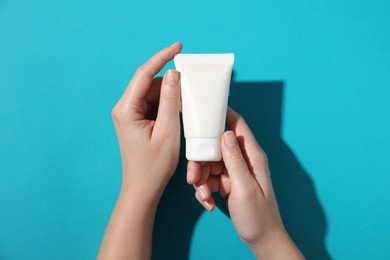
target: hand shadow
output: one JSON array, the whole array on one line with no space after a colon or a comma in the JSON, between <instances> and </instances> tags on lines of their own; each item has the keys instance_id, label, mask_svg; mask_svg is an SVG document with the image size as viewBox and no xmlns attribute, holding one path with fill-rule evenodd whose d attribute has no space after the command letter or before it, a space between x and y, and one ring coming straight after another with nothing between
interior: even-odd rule
<instances>
[{"instance_id":1,"label":"hand shadow","mask_svg":"<svg viewBox=\"0 0 390 260\"><path fill-rule=\"evenodd\" d=\"M229 100L229 105L244 117L268 157L272 180L278 203L285 227L290 235L307 259L331 259L325 245L325 235L327 228L327 223L325 215L317 196L312 180L300 164L296 157L281 137L281 123L284 82L280 81L270 82L232 82ZM203 210L194 197L194 188L186 183L186 163L184 147L184 139L182 139L181 154L179 165L175 174L169 183L159 204L153 234L153 259L188 259L192 236L195 225ZM224 213L229 215L224 202L220 197L214 196L218 206Z\"/></svg>"}]
</instances>

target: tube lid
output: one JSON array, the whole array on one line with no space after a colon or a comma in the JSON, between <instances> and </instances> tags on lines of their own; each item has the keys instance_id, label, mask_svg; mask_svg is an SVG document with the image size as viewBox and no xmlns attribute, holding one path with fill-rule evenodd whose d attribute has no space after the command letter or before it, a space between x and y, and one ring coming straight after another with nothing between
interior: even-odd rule
<instances>
[{"instance_id":1,"label":"tube lid","mask_svg":"<svg viewBox=\"0 0 390 260\"><path fill-rule=\"evenodd\" d=\"M187 160L194 161L221 161L221 153L220 138L186 138L186 156Z\"/></svg>"}]
</instances>

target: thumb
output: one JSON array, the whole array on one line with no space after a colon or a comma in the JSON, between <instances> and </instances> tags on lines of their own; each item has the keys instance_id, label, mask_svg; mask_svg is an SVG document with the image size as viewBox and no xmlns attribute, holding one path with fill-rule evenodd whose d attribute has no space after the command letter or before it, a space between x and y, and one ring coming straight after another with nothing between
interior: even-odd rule
<instances>
[{"instance_id":1,"label":"thumb","mask_svg":"<svg viewBox=\"0 0 390 260\"><path fill-rule=\"evenodd\" d=\"M252 176L251 175L245 159L241 151L240 147L238 143L235 135L233 131L226 131L222 137L222 144L221 144L223 160L228 173L233 185L238 184L244 188L248 183L248 181L251 182Z\"/></svg>"},{"instance_id":2,"label":"thumb","mask_svg":"<svg viewBox=\"0 0 390 260\"><path fill-rule=\"evenodd\" d=\"M163 135L172 134L176 131L180 131L179 109L180 101L180 73L175 70L168 70L165 74L162 82L158 112L154 128L153 133L158 135L163 134Z\"/></svg>"}]
</instances>

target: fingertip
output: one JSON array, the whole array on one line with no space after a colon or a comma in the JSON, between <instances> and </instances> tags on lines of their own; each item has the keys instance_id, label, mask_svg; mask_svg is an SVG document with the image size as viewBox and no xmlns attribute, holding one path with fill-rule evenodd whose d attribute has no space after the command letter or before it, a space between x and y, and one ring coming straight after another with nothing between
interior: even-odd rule
<instances>
[{"instance_id":1,"label":"fingertip","mask_svg":"<svg viewBox=\"0 0 390 260\"><path fill-rule=\"evenodd\" d=\"M194 179L194 177L192 171L188 171L187 169L187 175L186 179L188 184L192 185L195 184Z\"/></svg>"},{"instance_id":2,"label":"fingertip","mask_svg":"<svg viewBox=\"0 0 390 260\"><path fill-rule=\"evenodd\" d=\"M170 69L165 72L164 78L167 85L172 86L177 86L179 84L180 80L180 73L179 71Z\"/></svg>"},{"instance_id":3,"label":"fingertip","mask_svg":"<svg viewBox=\"0 0 390 260\"><path fill-rule=\"evenodd\" d=\"M207 200L211 199L211 193L210 186L206 183L204 184L202 184L199 188L199 189L201 192L202 200L205 201L209 201Z\"/></svg>"},{"instance_id":4,"label":"fingertip","mask_svg":"<svg viewBox=\"0 0 390 260\"><path fill-rule=\"evenodd\" d=\"M193 186L196 191L198 195L199 200L204 202L208 200L210 196L207 195L207 192L203 185L199 185L199 186L195 184Z\"/></svg>"},{"instance_id":5,"label":"fingertip","mask_svg":"<svg viewBox=\"0 0 390 260\"><path fill-rule=\"evenodd\" d=\"M206 210L210 212L214 210L215 206L215 203L213 199L211 197L209 200L205 201L201 200L201 197L199 192L197 190L195 193L195 197L198 201Z\"/></svg>"},{"instance_id":6,"label":"fingertip","mask_svg":"<svg viewBox=\"0 0 390 260\"><path fill-rule=\"evenodd\" d=\"M197 189L195 192L195 197L200 204L206 209L207 209L207 205L205 201L203 201L199 191Z\"/></svg>"},{"instance_id":7,"label":"fingertip","mask_svg":"<svg viewBox=\"0 0 390 260\"><path fill-rule=\"evenodd\" d=\"M199 180L201 176L201 165L199 162L189 161L188 160L187 167L187 182L190 184L196 184Z\"/></svg>"},{"instance_id":8,"label":"fingertip","mask_svg":"<svg viewBox=\"0 0 390 260\"><path fill-rule=\"evenodd\" d=\"M210 212L212 212L215 208L215 203L213 199L211 197L209 200L205 202L206 206L206 209Z\"/></svg>"},{"instance_id":9,"label":"fingertip","mask_svg":"<svg viewBox=\"0 0 390 260\"><path fill-rule=\"evenodd\" d=\"M175 51L174 55L175 54L180 53L182 49L182 42L180 41L178 41L176 42L171 45L170 44L170 48L173 48Z\"/></svg>"},{"instance_id":10,"label":"fingertip","mask_svg":"<svg viewBox=\"0 0 390 260\"><path fill-rule=\"evenodd\" d=\"M234 132L232 131L228 131L223 134L224 145L228 147L228 148L232 148L236 146L237 146L237 139Z\"/></svg>"}]
</instances>

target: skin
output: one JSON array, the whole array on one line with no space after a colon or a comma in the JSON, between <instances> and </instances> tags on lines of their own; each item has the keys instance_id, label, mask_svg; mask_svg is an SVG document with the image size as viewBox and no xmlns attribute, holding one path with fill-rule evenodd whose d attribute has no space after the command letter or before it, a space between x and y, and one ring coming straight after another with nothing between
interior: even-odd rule
<instances>
[{"instance_id":1,"label":"skin","mask_svg":"<svg viewBox=\"0 0 390 260\"><path fill-rule=\"evenodd\" d=\"M163 78L152 79L175 54L180 52L182 47L181 43L176 43L156 54L146 63L138 69L123 95L112 111L112 115L120 147L123 172L121 191L104 236L98 257L98 259L151 259L152 230L157 206L164 189L175 170L178 164L180 143L180 122L179 118L180 98L180 74L176 71L167 71Z\"/></svg>"},{"instance_id":2,"label":"skin","mask_svg":"<svg viewBox=\"0 0 390 260\"><path fill-rule=\"evenodd\" d=\"M196 198L207 210L212 211L215 207L215 203L210 192L219 192L226 202L234 226L243 241L252 251L258 259L305 259L285 230L281 219L273 189L266 155L259 145L244 119L232 109L228 108L227 117L227 125L231 130L224 133L221 140L222 162L197 162L189 161L187 167L187 182L194 185Z\"/></svg>"},{"instance_id":3,"label":"skin","mask_svg":"<svg viewBox=\"0 0 390 260\"><path fill-rule=\"evenodd\" d=\"M112 110L112 115L120 148L122 163L122 185L120 193L106 230L97 259L151 259L152 245L152 230L158 203L167 184L177 167L180 148L180 73L174 70L168 70L162 79L154 77L182 48L181 43L175 43L159 52L138 69L121 98ZM277 206L269 174L266 156L257 143L249 128L238 114L229 109L226 124L234 131L229 131L224 134L221 142L223 161L216 163L188 162L187 181L196 188L195 196L204 207L210 211L216 206L210 193L218 191L226 200L233 223L240 236L258 258L265 259L304 259L284 229Z\"/></svg>"}]
</instances>

